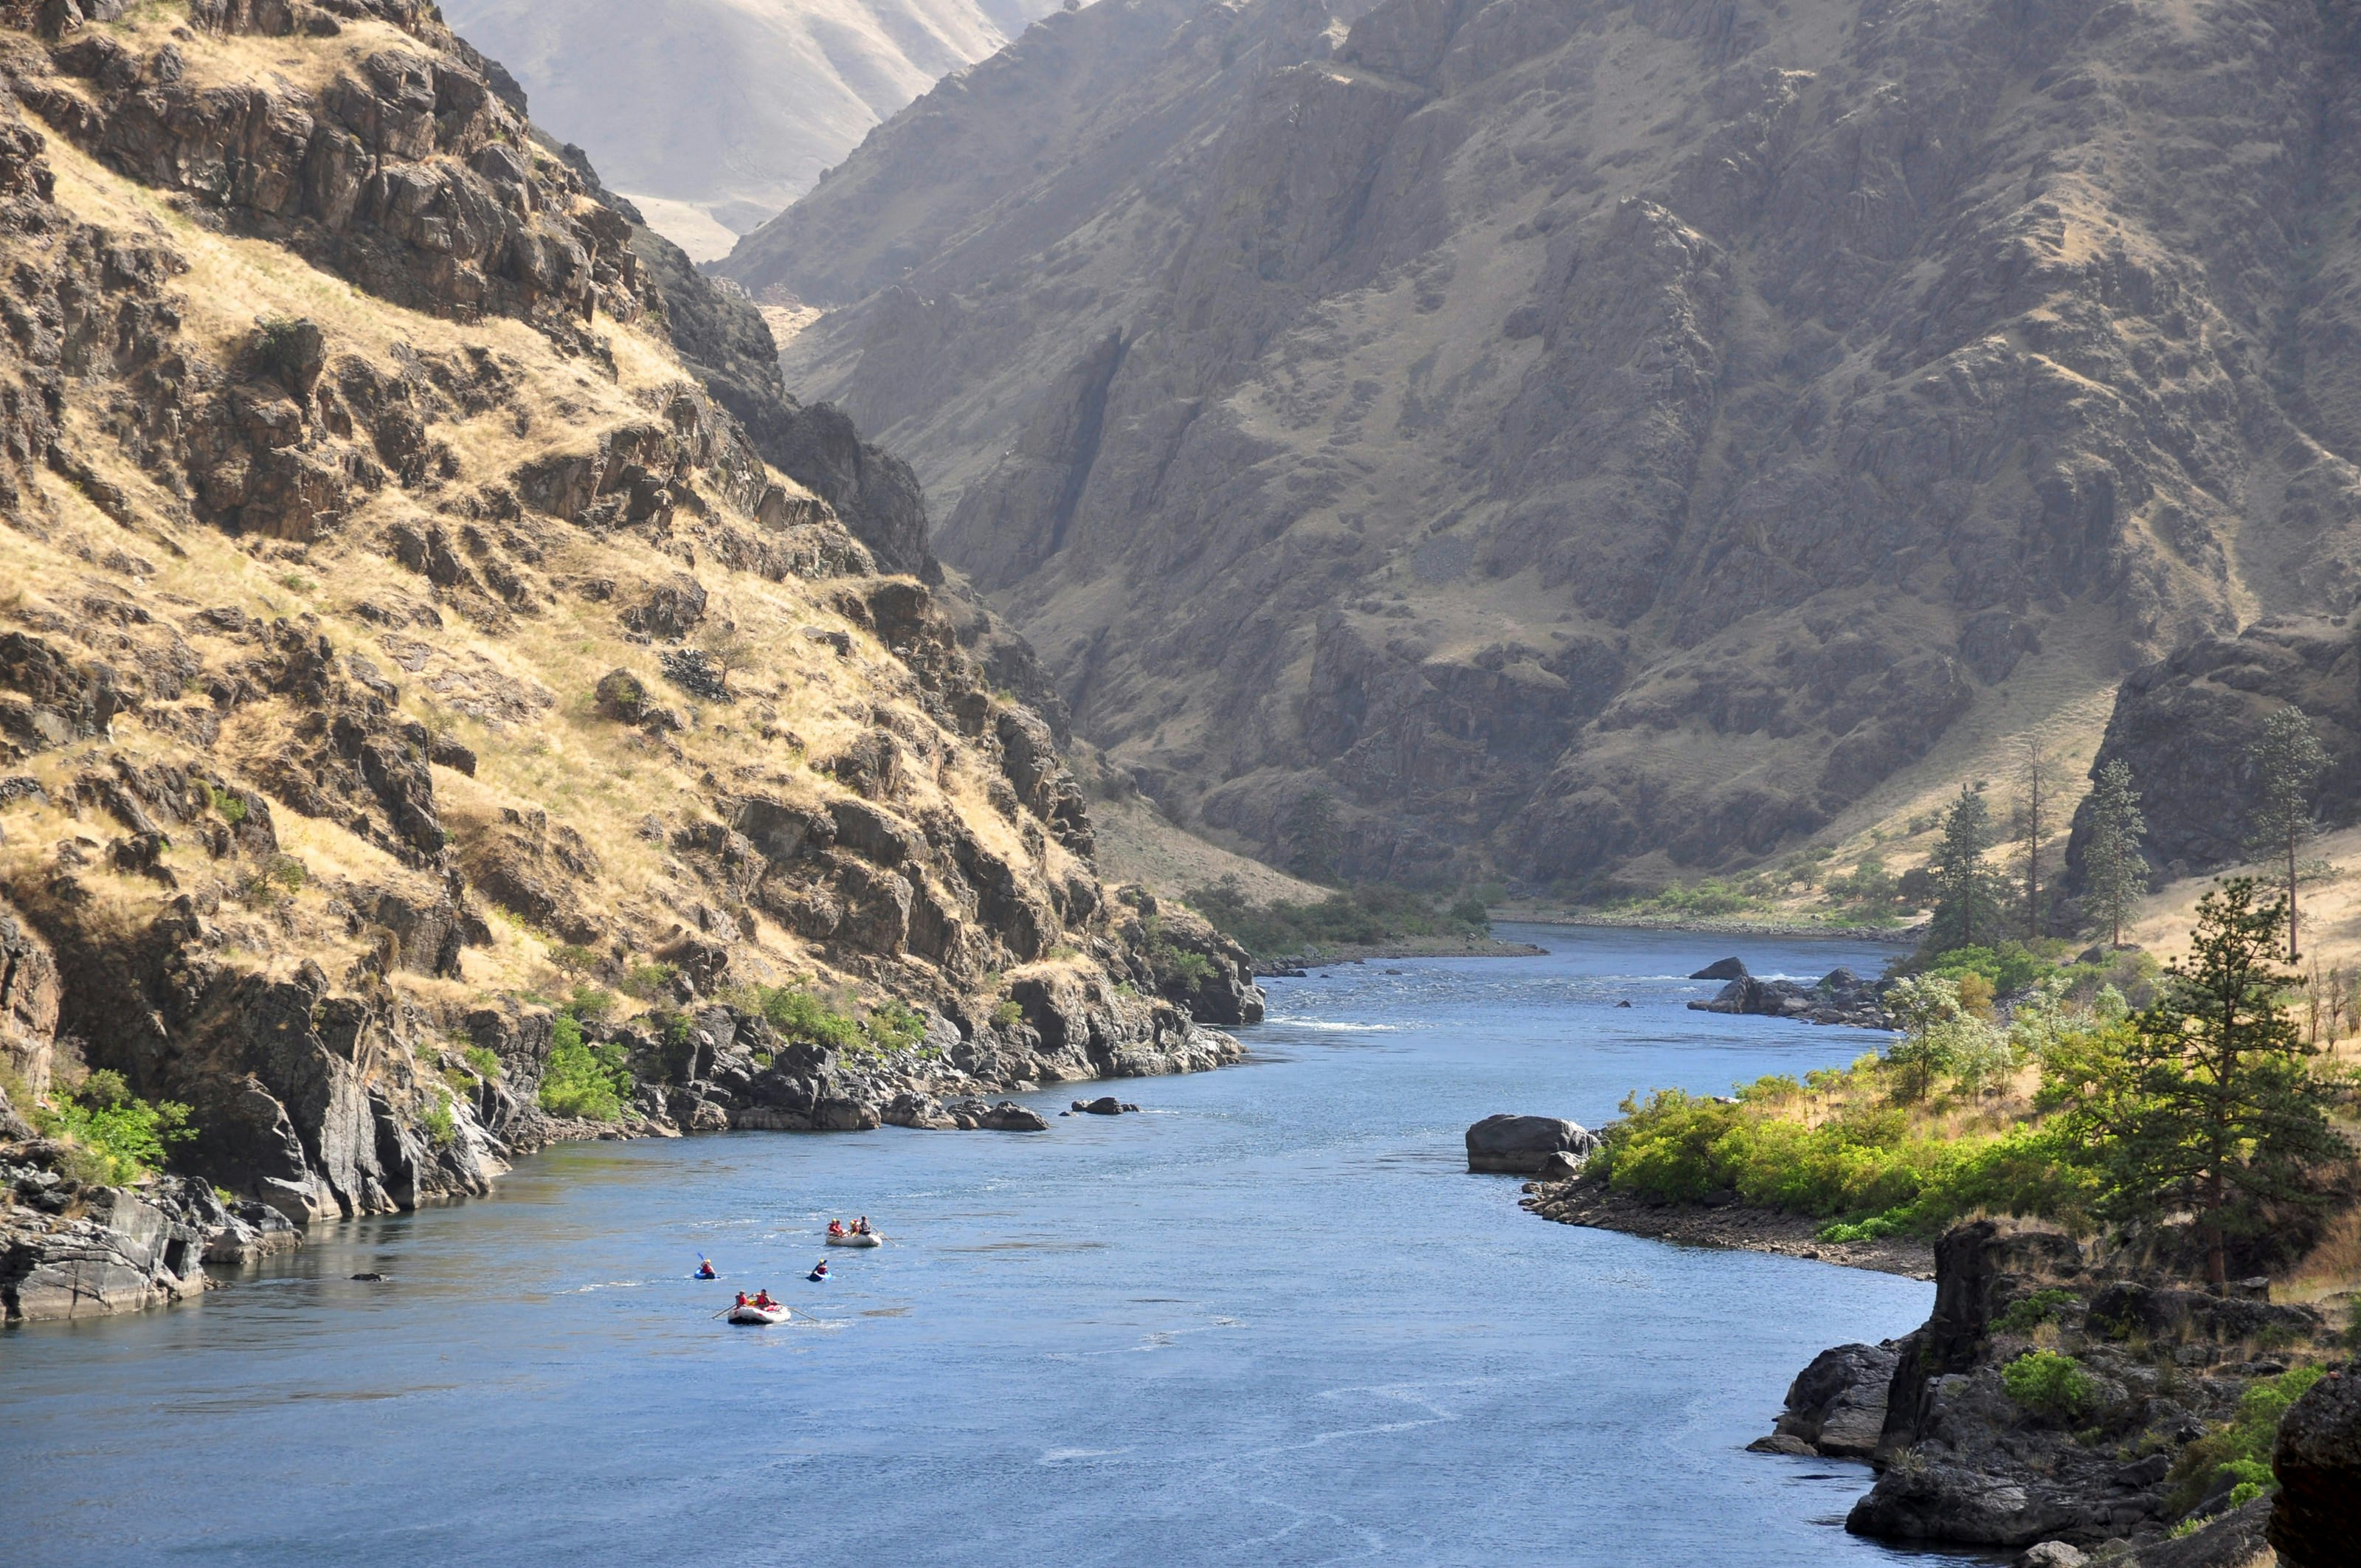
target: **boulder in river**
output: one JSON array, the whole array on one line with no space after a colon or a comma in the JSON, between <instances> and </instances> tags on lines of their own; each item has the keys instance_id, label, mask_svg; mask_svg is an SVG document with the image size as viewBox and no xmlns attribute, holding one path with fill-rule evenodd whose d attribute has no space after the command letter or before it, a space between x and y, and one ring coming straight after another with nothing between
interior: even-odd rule
<instances>
[{"instance_id":1,"label":"boulder in river","mask_svg":"<svg viewBox=\"0 0 2361 1568\"><path fill-rule=\"evenodd\" d=\"M1703 981L1733 981L1746 979L1750 972L1741 959L1733 956L1716 961L1691 974L1688 979Z\"/></svg>"},{"instance_id":2,"label":"boulder in river","mask_svg":"<svg viewBox=\"0 0 2361 1568\"><path fill-rule=\"evenodd\" d=\"M1072 1111L1099 1115L1118 1115L1127 1110L1136 1110L1137 1107L1126 1104L1114 1096L1108 1095L1089 1102L1078 1100L1072 1102Z\"/></svg>"},{"instance_id":3,"label":"boulder in river","mask_svg":"<svg viewBox=\"0 0 2361 1568\"><path fill-rule=\"evenodd\" d=\"M1850 1343L1822 1352L1792 1383L1775 1429L1779 1436L1799 1440L1816 1453L1829 1457L1867 1458L1876 1451L1886 1417L1888 1393L1898 1360L1896 1345L1888 1342L1876 1345Z\"/></svg>"},{"instance_id":4,"label":"boulder in river","mask_svg":"<svg viewBox=\"0 0 2361 1568\"><path fill-rule=\"evenodd\" d=\"M1047 1131L1049 1123L1039 1113L1009 1100L989 1104L979 1098L968 1098L944 1107L948 1116L962 1130L1026 1131Z\"/></svg>"},{"instance_id":5,"label":"boulder in river","mask_svg":"<svg viewBox=\"0 0 2361 1568\"><path fill-rule=\"evenodd\" d=\"M1598 1146L1598 1136L1572 1121L1541 1116L1496 1113L1470 1126L1465 1135L1469 1171L1529 1175L1536 1174L1552 1155L1562 1153L1586 1159Z\"/></svg>"}]
</instances>

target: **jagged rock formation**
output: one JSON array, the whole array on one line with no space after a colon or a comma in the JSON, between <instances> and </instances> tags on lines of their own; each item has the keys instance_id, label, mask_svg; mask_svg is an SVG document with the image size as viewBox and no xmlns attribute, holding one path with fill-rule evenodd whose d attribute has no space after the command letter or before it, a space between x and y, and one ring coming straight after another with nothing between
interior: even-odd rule
<instances>
[{"instance_id":1,"label":"jagged rock formation","mask_svg":"<svg viewBox=\"0 0 2361 1568\"><path fill-rule=\"evenodd\" d=\"M761 416L775 367L730 386L697 323L724 319L708 287L530 130L510 85L417 0L206 0L132 8L82 0L0 10L0 1063L38 1098L54 1069L113 1069L142 1097L187 1102L199 1135L177 1163L298 1223L482 1190L514 1153L568 1132L535 1104L554 1036L549 998L577 985L629 988L653 1010L587 1026L630 1060L638 1127L878 1125L982 1124L931 1107L1027 1083L1209 1067L1237 1047L1190 1016L1245 1016L1254 992L1218 941L1189 968L1226 981L1170 1001L1155 948L1094 876L1090 821L1046 718L1012 699L969 648L1007 640L972 609L881 565L829 499L769 465L730 403ZM922 1010L925 1037L886 1048L817 1042L764 1018L763 986ZM170 1258L107 1301L170 1295ZM167 1203L68 1191L55 1219L126 1202ZM840 419L819 443L869 460ZM180 1217L201 1250L225 1220ZM155 1254L147 1224L100 1224Z\"/></svg>"},{"instance_id":2,"label":"jagged rock formation","mask_svg":"<svg viewBox=\"0 0 2361 1568\"><path fill-rule=\"evenodd\" d=\"M2125 1277L2122 1259L2090 1255L2066 1234L1986 1220L1957 1226L1937 1243L1937 1300L1927 1325L1894 1343L1894 1372L1874 1457L1879 1478L1846 1520L1849 1531L1894 1539L2016 1547L2053 1539L2085 1547L2114 1538L2157 1539L2182 1511L2167 1502L2180 1451L2229 1417L2251 1379L2285 1370L2286 1362L2260 1360L2257 1346L2324 1344L2334 1340L2317 1311ZM2083 1401L2070 1411L2033 1409L2005 1392L2000 1369L2030 1348L2045 1322L2055 1343L2074 1356L2086 1378ZM2188 1511L2192 1518L2220 1511L2230 1489L2224 1484ZM2077 1420L2104 1440L2078 1442Z\"/></svg>"},{"instance_id":3,"label":"jagged rock formation","mask_svg":"<svg viewBox=\"0 0 2361 1568\"><path fill-rule=\"evenodd\" d=\"M2345 1L2215 0L2181 11L2103 0L1762 4L1391 0L1363 14L1301 0L1134 0L1060 17L912 105L722 267L743 284L837 307L785 345L789 374L909 456L937 501L940 543L1042 650L1086 734L1159 795L1282 854L1308 792L1338 797L1332 860L1348 874L1426 880L1493 865L1544 881L1659 850L1693 865L1760 855L1823 828L1927 751L1972 707L2077 681L2082 689L2259 614L2345 613L2361 592L2361 240L2345 217L2356 194L2356 16Z\"/></svg>"},{"instance_id":4,"label":"jagged rock formation","mask_svg":"<svg viewBox=\"0 0 2361 1568\"><path fill-rule=\"evenodd\" d=\"M620 187L660 212L657 225L703 257L726 251L732 238L777 213L878 124L952 71L992 54L1058 0L693 0L657 6L636 0L450 0L441 7L451 27L512 68L535 95L537 115L553 132L584 144Z\"/></svg>"},{"instance_id":5,"label":"jagged rock formation","mask_svg":"<svg viewBox=\"0 0 2361 1568\"><path fill-rule=\"evenodd\" d=\"M2345 827L2361 818L2361 642L2342 618L2264 620L2233 636L2205 637L2129 675L2123 684L2092 769L2121 760L2129 768L2140 795L2147 830L2142 850L2156 872L2176 879L2245 861L2262 786L2251 754L2270 713L2290 703L2308 714L2332 761L2314 795L2319 816L2331 827ZM2069 850L2069 873L2079 879L2089 834L2087 805L2077 820Z\"/></svg>"}]
</instances>

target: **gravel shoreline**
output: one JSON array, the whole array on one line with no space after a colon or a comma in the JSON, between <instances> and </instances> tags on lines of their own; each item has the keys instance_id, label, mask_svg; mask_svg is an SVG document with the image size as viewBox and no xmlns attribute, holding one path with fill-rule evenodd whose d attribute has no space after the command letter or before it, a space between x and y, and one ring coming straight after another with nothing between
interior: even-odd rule
<instances>
[{"instance_id":1,"label":"gravel shoreline","mask_svg":"<svg viewBox=\"0 0 2361 1568\"><path fill-rule=\"evenodd\" d=\"M1571 1181L1529 1184L1521 1206L1545 1219L1691 1245L1757 1251L1930 1280L1936 1277L1932 1243L1905 1236L1849 1243L1825 1242L1816 1236L1823 1223L1808 1217L1737 1204L1719 1206L1655 1204L1635 1196L1612 1192L1603 1179L1585 1178Z\"/></svg>"}]
</instances>

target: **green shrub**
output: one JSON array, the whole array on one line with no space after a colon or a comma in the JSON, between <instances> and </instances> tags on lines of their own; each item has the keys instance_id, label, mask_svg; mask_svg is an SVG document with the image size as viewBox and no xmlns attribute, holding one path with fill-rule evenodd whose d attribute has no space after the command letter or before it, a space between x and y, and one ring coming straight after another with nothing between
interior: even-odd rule
<instances>
[{"instance_id":1,"label":"green shrub","mask_svg":"<svg viewBox=\"0 0 2361 1568\"><path fill-rule=\"evenodd\" d=\"M2170 1475L2175 1485L2166 1499L2169 1508L2189 1508L2224 1479L2234 1482L2229 1507L2237 1507L2277 1487L2269 1463L2279 1424L2288 1409L2325 1374L2322 1366L2304 1366L2251 1384L2243 1394L2234 1420L2222 1430L2193 1442L2182 1450Z\"/></svg>"},{"instance_id":2,"label":"green shrub","mask_svg":"<svg viewBox=\"0 0 2361 1568\"><path fill-rule=\"evenodd\" d=\"M554 1020L552 1047L537 1098L543 1109L556 1115L602 1121L615 1121L633 1086L624 1052L616 1045L588 1045L578 1020L562 1014Z\"/></svg>"},{"instance_id":3,"label":"green shrub","mask_svg":"<svg viewBox=\"0 0 2361 1568\"><path fill-rule=\"evenodd\" d=\"M249 814L249 807L244 798L228 793L218 786L211 786L212 804L215 812L232 826L243 825Z\"/></svg>"},{"instance_id":4,"label":"green shrub","mask_svg":"<svg viewBox=\"0 0 2361 1568\"><path fill-rule=\"evenodd\" d=\"M2052 1287L2038 1290L2012 1303L1993 1325L2001 1332L2026 1333L2043 1323L2056 1321L2062 1310L2078 1303L2081 1298L2072 1289Z\"/></svg>"},{"instance_id":5,"label":"green shrub","mask_svg":"<svg viewBox=\"0 0 2361 1568\"><path fill-rule=\"evenodd\" d=\"M496 1054L487 1047L472 1045L463 1052L465 1062L480 1077L488 1080L500 1077L501 1065Z\"/></svg>"},{"instance_id":6,"label":"green shrub","mask_svg":"<svg viewBox=\"0 0 2361 1568\"><path fill-rule=\"evenodd\" d=\"M790 1041L809 1043L840 1050L856 1049L866 1043L866 1037L857 1019L831 1008L825 1001L803 987L764 987L757 988L760 1011L771 1026Z\"/></svg>"},{"instance_id":7,"label":"green shrub","mask_svg":"<svg viewBox=\"0 0 2361 1568\"><path fill-rule=\"evenodd\" d=\"M1934 1234L1967 1213L1986 1211L2071 1219L2086 1206L2092 1183L2087 1168L2070 1163L2059 1135L2026 1126L1997 1135L1949 1136L1913 1132L1908 1115L1872 1093L1880 1067L1871 1060L1845 1072L1811 1074L1816 1092L1852 1087L1854 1099L1815 1127L1779 1113L1798 1092L1792 1078L1775 1077L1741 1089L1735 1104L1667 1090L1623 1102L1624 1119L1604 1129L1604 1146L1592 1165L1617 1189L1667 1201L1694 1201L1711 1191L1733 1191L1751 1204L1841 1221L1850 1228L1822 1233L1829 1241L1859 1241L1894 1234Z\"/></svg>"},{"instance_id":8,"label":"green shrub","mask_svg":"<svg viewBox=\"0 0 2361 1568\"><path fill-rule=\"evenodd\" d=\"M612 1013L616 1001L614 992L595 987L577 986L570 998L563 1006L563 1011L578 1020L590 1021L603 1020Z\"/></svg>"},{"instance_id":9,"label":"green shrub","mask_svg":"<svg viewBox=\"0 0 2361 1568\"><path fill-rule=\"evenodd\" d=\"M33 1107L32 1119L43 1134L76 1146L81 1157L71 1161L67 1174L74 1179L94 1184L124 1185L162 1166L169 1148L195 1136L186 1125L190 1108L175 1102L150 1102L133 1097L124 1078L111 1069L92 1071L76 1089L47 1108Z\"/></svg>"},{"instance_id":10,"label":"green shrub","mask_svg":"<svg viewBox=\"0 0 2361 1568\"><path fill-rule=\"evenodd\" d=\"M437 1096L422 1118L422 1124L433 1147L438 1150L447 1149L456 1139L456 1122L450 1102Z\"/></svg>"},{"instance_id":11,"label":"green shrub","mask_svg":"<svg viewBox=\"0 0 2361 1568\"><path fill-rule=\"evenodd\" d=\"M1927 972L1956 981L1971 973L1981 976L2000 996L2022 992L2054 967L2049 960L2015 941L2006 941L1995 948L1982 946L1962 947L1949 950L1929 964Z\"/></svg>"},{"instance_id":12,"label":"green shrub","mask_svg":"<svg viewBox=\"0 0 2361 1568\"><path fill-rule=\"evenodd\" d=\"M926 1025L923 1015L899 1002L889 1000L871 1011L863 1021L862 1027L870 1041L881 1049L891 1051L913 1047L925 1036Z\"/></svg>"},{"instance_id":13,"label":"green shrub","mask_svg":"<svg viewBox=\"0 0 2361 1568\"><path fill-rule=\"evenodd\" d=\"M1021 1023L1025 1015L1023 1006L1012 998L1005 998L995 1003L991 1014L992 1021L997 1027L1007 1028Z\"/></svg>"},{"instance_id":14,"label":"green shrub","mask_svg":"<svg viewBox=\"0 0 2361 1568\"><path fill-rule=\"evenodd\" d=\"M2079 1362L2072 1357L2050 1350L2034 1350L2020 1355L2001 1370L2004 1387L2010 1398L2025 1409L2051 1419L2064 1420L2084 1413L2096 1402L2097 1387Z\"/></svg>"},{"instance_id":15,"label":"green shrub","mask_svg":"<svg viewBox=\"0 0 2361 1568\"><path fill-rule=\"evenodd\" d=\"M640 1001L653 1001L668 993L677 972L672 965L656 962L632 966L619 985L624 994Z\"/></svg>"},{"instance_id":16,"label":"green shrub","mask_svg":"<svg viewBox=\"0 0 2361 1568\"><path fill-rule=\"evenodd\" d=\"M560 943L548 948L548 957L554 967L569 975L585 974L595 969L598 961L598 955L591 948L578 944Z\"/></svg>"}]
</instances>

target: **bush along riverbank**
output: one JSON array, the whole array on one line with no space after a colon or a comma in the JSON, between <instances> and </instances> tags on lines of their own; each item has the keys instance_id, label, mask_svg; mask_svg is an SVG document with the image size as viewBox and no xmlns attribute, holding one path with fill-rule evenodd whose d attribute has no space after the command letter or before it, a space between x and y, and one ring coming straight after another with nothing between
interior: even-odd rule
<instances>
[{"instance_id":1,"label":"bush along riverbank","mask_svg":"<svg viewBox=\"0 0 2361 1568\"><path fill-rule=\"evenodd\" d=\"M1560 1157L1529 1189L1528 1207L1554 1220L1915 1271L1930 1262L1938 1297L1927 1325L1900 1342L1831 1350L1797 1378L1769 1448L1872 1459L1880 1474L1848 1528L1895 1539L2020 1547L2058 1540L2050 1564L2113 1541L2119 1558L2180 1535L2257 1541L2276 1476L2268 1460L2279 1417L2338 1354L2360 1346L2361 1223L2353 1157L2356 1073L2296 1020L2300 979L2273 962L2286 909L2249 883L2230 882L2202 903L2189 959L2161 970L2092 978L2029 964L2007 1009L1976 960L1902 979L1885 995L1905 1031L1884 1052L1798 1080L1768 1077L1722 1098L1664 1091L1631 1098L1586 1158Z\"/></svg>"}]
</instances>

